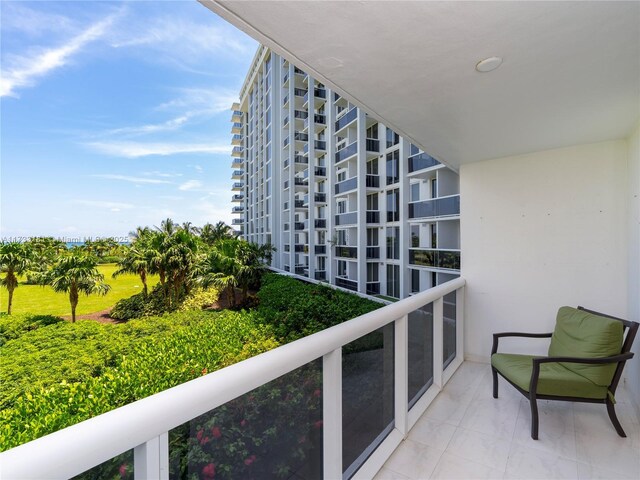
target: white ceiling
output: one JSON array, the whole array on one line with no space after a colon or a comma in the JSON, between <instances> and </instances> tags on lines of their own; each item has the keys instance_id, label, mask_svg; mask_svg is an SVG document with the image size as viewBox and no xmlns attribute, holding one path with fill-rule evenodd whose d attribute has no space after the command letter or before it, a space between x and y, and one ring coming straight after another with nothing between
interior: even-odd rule
<instances>
[{"instance_id":1,"label":"white ceiling","mask_svg":"<svg viewBox=\"0 0 640 480\"><path fill-rule=\"evenodd\" d=\"M278 53L292 61L452 167L469 162L627 136L640 119L640 2L462 2L390 1L370 2L296 1L242 1L200 0L203 4ZM482 75L473 68L479 60L492 56L505 58L500 69Z\"/></svg>"}]
</instances>

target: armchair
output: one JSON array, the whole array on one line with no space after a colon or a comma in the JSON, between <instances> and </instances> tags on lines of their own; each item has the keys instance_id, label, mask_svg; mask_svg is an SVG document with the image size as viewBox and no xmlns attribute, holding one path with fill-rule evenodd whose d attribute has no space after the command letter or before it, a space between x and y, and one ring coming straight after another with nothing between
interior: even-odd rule
<instances>
[{"instance_id":1,"label":"armchair","mask_svg":"<svg viewBox=\"0 0 640 480\"><path fill-rule=\"evenodd\" d=\"M615 413L615 393L626 361L634 356L630 350L640 324L582 308L561 307L558 312L554 333L531 333L509 332L493 334L491 362L493 382L493 397L498 398L498 373L530 401L531 413L531 438L538 440L538 419L537 399L595 403L605 403L611 421L618 435L627 437ZM499 339L505 337L552 338L547 357L498 353Z\"/></svg>"}]
</instances>

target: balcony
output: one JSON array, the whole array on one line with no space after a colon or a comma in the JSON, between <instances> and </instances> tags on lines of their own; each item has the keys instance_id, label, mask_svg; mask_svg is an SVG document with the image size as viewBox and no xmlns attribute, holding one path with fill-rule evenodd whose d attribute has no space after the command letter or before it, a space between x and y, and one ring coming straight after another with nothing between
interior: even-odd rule
<instances>
[{"instance_id":1,"label":"balcony","mask_svg":"<svg viewBox=\"0 0 640 480\"><path fill-rule=\"evenodd\" d=\"M315 219L314 222L314 227L317 229L325 229L327 228L326 219Z\"/></svg>"},{"instance_id":2,"label":"balcony","mask_svg":"<svg viewBox=\"0 0 640 480\"><path fill-rule=\"evenodd\" d=\"M380 144L379 140L375 139L371 139L367 138L366 141L366 151L369 152L375 153L379 153L380 149Z\"/></svg>"},{"instance_id":3,"label":"balcony","mask_svg":"<svg viewBox=\"0 0 640 480\"><path fill-rule=\"evenodd\" d=\"M240 134L242 131L242 123L238 122L234 122L232 125L231 133L236 134Z\"/></svg>"},{"instance_id":4,"label":"balcony","mask_svg":"<svg viewBox=\"0 0 640 480\"><path fill-rule=\"evenodd\" d=\"M326 141L322 140L315 140L314 143L314 148L318 154L319 153L326 151ZM304 153L308 153L309 149L308 144L304 146Z\"/></svg>"},{"instance_id":5,"label":"balcony","mask_svg":"<svg viewBox=\"0 0 640 480\"><path fill-rule=\"evenodd\" d=\"M287 148L290 143L290 137L288 136L283 139L283 148Z\"/></svg>"},{"instance_id":6,"label":"balcony","mask_svg":"<svg viewBox=\"0 0 640 480\"><path fill-rule=\"evenodd\" d=\"M380 186L380 178L378 175L368 174L366 176L366 187L369 188L379 188Z\"/></svg>"},{"instance_id":7,"label":"balcony","mask_svg":"<svg viewBox=\"0 0 640 480\"><path fill-rule=\"evenodd\" d=\"M231 168L239 168L243 167L243 160L242 158L232 157L231 162Z\"/></svg>"},{"instance_id":8,"label":"balcony","mask_svg":"<svg viewBox=\"0 0 640 480\"><path fill-rule=\"evenodd\" d=\"M326 177L326 167L317 166L314 168L314 172L315 176L322 177Z\"/></svg>"},{"instance_id":9,"label":"balcony","mask_svg":"<svg viewBox=\"0 0 640 480\"><path fill-rule=\"evenodd\" d=\"M351 225L357 225L357 212L353 212L339 214L335 215L335 222L336 226Z\"/></svg>"},{"instance_id":10,"label":"balcony","mask_svg":"<svg viewBox=\"0 0 640 480\"><path fill-rule=\"evenodd\" d=\"M232 207L232 213L236 214L245 212L244 211L244 207L242 206L236 206Z\"/></svg>"},{"instance_id":11,"label":"balcony","mask_svg":"<svg viewBox=\"0 0 640 480\"><path fill-rule=\"evenodd\" d=\"M337 286L354 291L358 291L358 282L345 277L336 277L335 282L336 286Z\"/></svg>"},{"instance_id":12,"label":"balcony","mask_svg":"<svg viewBox=\"0 0 640 480\"><path fill-rule=\"evenodd\" d=\"M308 245L302 244L296 244L294 247L294 252L299 253L308 253Z\"/></svg>"},{"instance_id":13,"label":"balcony","mask_svg":"<svg viewBox=\"0 0 640 480\"><path fill-rule=\"evenodd\" d=\"M447 197L441 197L428 200L409 203L409 218L411 219L440 217L460 215L460 194Z\"/></svg>"},{"instance_id":14,"label":"balcony","mask_svg":"<svg viewBox=\"0 0 640 480\"><path fill-rule=\"evenodd\" d=\"M244 198L244 195L242 194L236 194L232 196L232 202L242 202Z\"/></svg>"},{"instance_id":15,"label":"balcony","mask_svg":"<svg viewBox=\"0 0 640 480\"><path fill-rule=\"evenodd\" d=\"M294 135L294 139L297 141L303 142L307 142L309 138L308 134L302 132L298 132L296 131Z\"/></svg>"},{"instance_id":16,"label":"balcony","mask_svg":"<svg viewBox=\"0 0 640 480\"><path fill-rule=\"evenodd\" d=\"M232 113L231 121L235 124L236 123L240 123L242 120L243 112L239 110L234 110Z\"/></svg>"},{"instance_id":17,"label":"balcony","mask_svg":"<svg viewBox=\"0 0 640 480\"><path fill-rule=\"evenodd\" d=\"M314 200L315 202L326 203L326 193L320 192L314 194Z\"/></svg>"},{"instance_id":18,"label":"balcony","mask_svg":"<svg viewBox=\"0 0 640 480\"><path fill-rule=\"evenodd\" d=\"M305 229L305 227L304 222L294 222L294 230L299 231L301 231Z\"/></svg>"},{"instance_id":19,"label":"balcony","mask_svg":"<svg viewBox=\"0 0 640 480\"><path fill-rule=\"evenodd\" d=\"M300 199L295 199L294 202L294 207L297 208L304 208L305 206L304 200Z\"/></svg>"},{"instance_id":20,"label":"balcony","mask_svg":"<svg viewBox=\"0 0 640 480\"><path fill-rule=\"evenodd\" d=\"M409 263L413 265L459 271L460 269L460 250L424 249L411 248L409 251Z\"/></svg>"},{"instance_id":21,"label":"balcony","mask_svg":"<svg viewBox=\"0 0 640 480\"><path fill-rule=\"evenodd\" d=\"M244 220L240 218L235 218L233 219L232 220L232 225L242 225L244 222Z\"/></svg>"},{"instance_id":22,"label":"balcony","mask_svg":"<svg viewBox=\"0 0 640 480\"><path fill-rule=\"evenodd\" d=\"M380 223L380 212L378 211L367 211L366 214L366 223Z\"/></svg>"},{"instance_id":23,"label":"balcony","mask_svg":"<svg viewBox=\"0 0 640 480\"><path fill-rule=\"evenodd\" d=\"M358 179L356 176L338 183L334 185L335 194L340 194L351 191L357 189Z\"/></svg>"},{"instance_id":24,"label":"balcony","mask_svg":"<svg viewBox=\"0 0 640 480\"><path fill-rule=\"evenodd\" d=\"M326 271L322 270L316 270L314 276L315 280L322 281L326 281Z\"/></svg>"},{"instance_id":25,"label":"balcony","mask_svg":"<svg viewBox=\"0 0 640 480\"><path fill-rule=\"evenodd\" d=\"M295 268L295 274L302 276L306 276L308 271L308 266L306 265L296 265Z\"/></svg>"},{"instance_id":26,"label":"balcony","mask_svg":"<svg viewBox=\"0 0 640 480\"><path fill-rule=\"evenodd\" d=\"M243 155L243 148L239 146L235 146L232 150L232 156L235 157L242 157Z\"/></svg>"},{"instance_id":27,"label":"balcony","mask_svg":"<svg viewBox=\"0 0 640 480\"><path fill-rule=\"evenodd\" d=\"M357 141L354 142L338 151L335 154L335 164L343 161L356 154L357 154Z\"/></svg>"},{"instance_id":28,"label":"balcony","mask_svg":"<svg viewBox=\"0 0 640 480\"><path fill-rule=\"evenodd\" d=\"M358 110L354 107L346 113L341 116L335 123L335 131L337 132L341 130L347 126L351 123L357 118L357 114Z\"/></svg>"},{"instance_id":29,"label":"balcony","mask_svg":"<svg viewBox=\"0 0 640 480\"><path fill-rule=\"evenodd\" d=\"M366 249L366 259L379 259L380 257L380 247L378 246L367 246Z\"/></svg>"},{"instance_id":30,"label":"balcony","mask_svg":"<svg viewBox=\"0 0 640 480\"><path fill-rule=\"evenodd\" d=\"M241 145L243 136L235 133L232 137L232 141L231 144L234 145Z\"/></svg>"},{"instance_id":31,"label":"balcony","mask_svg":"<svg viewBox=\"0 0 640 480\"><path fill-rule=\"evenodd\" d=\"M429 168L440 165L440 162L439 162L429 155L425 153L419 153L408 158L408 167L409 173Z\"/></svg>"},{"instance_id":32,"label":"balcony","mask_svg":"<svg viewBox=\"0 0 640 480\"><path fill-rule=\"evenodd\" d=\"M308 187L308 182L306 179L298 177L295 177L294 180L294 185L297 186Z\"/></svg>"},{"instance_id":33,"label":"balcony","mask_svg":"<svg viewBox=\"0 0 640 480\"><path fill-rule=\"evenodd\" d=\"M232 186L232 191L242 191L243 187L244 189L244 184L241 182L234 182Z\"/></svg>"},{"instance_id":34,"label":"balcony","mask_svg":"<svg viewBox=\"0 0 640 480\"><path fill-rule=\"evenodd\" d=\"M294 118L297 119L303 120L308 118L308 112L303 110L294 110Z\"/></svg>"},{"instance_id":35,"label":"balcony","mask_svg":"<svg viewBox=\"0 0 640 480\"><path fill-rule=\"evenodd\" d=\"M369 295L379 295L380 293L380 282L367 282L366 285L366 293Z\"/></svg>"},{"instance_id":36,"label":"balcony","mask_svg":"<svg viewBox=\"0 0 640 480\"><path fill-rule=\"evenodd\" d=\"M232 179L242 179L244 175L244 171L242 170L234 170L232 174Z\"/></svg>"},{"instance_id":37,"label":"balcony","mask_svg":"<svg viewBox=\"0 0 640 480\"><path fill-rule=\"evenodd\" d=\"M357 253L358 249L354 246L335 246L335 254L337 257L353 259L357 259Z\"/></svg>"},{"instance_id":38,"label":"balcony","mask_svg":"<svg viewBox=\"0 0 640 480\"><path fill-rule=\"evenodd\" d=\"M315 245L314 249L314 253L317 255L326 255L327 251L326 245Z\"/></svg>"}]
</instances>

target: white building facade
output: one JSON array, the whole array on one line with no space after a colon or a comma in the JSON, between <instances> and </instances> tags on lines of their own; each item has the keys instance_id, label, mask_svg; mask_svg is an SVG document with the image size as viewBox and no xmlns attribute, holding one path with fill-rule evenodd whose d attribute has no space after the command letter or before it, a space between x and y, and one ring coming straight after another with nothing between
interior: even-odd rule
<instances>
[{"instance_id":1,"label":"white building facade","mask_svg":"<svg viewBox=\"0 0 640 480\"><path fill-rule=\"evenodd\" d=\"M277 248L272 263L273 268L362 293L399 299L456 278L460 271L460 203L458 175L378 121L266 47L259 47L240 94L240 102L233 106L232 123L233 213L240 215L232 221L246 240L262 244L270 243Z\"/></svg>"}]
</instances>

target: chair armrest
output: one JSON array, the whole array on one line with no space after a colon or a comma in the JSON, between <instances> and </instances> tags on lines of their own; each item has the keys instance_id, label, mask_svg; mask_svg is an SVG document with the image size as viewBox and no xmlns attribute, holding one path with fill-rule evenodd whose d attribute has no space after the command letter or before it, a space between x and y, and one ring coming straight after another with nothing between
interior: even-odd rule
<instances>
[{"instance_id":1,"label":"chair armrest","mask_svg":"<svg viewBox=\"0 0 640 480\"><path fill-rule=\"evenodd\" d=\"M530 394L536 394L540 370L540 365L544 363L576 363L598 365L623 362L634 357L634 352L627 352L622 354L607 357L593 358L565 357L540 357L532 359L533 365L530 384Z\"/></svg>"},{"instance_id":2,"label":"chair armrest","mask_svg":"<svg viewBox=\"0 0 640 480\"><path fill-rule=\"evenodd\" d=\"M535 333L513 332L504 332L500 333L493 333L493 342L491 354L497 353L499 338L504 337L516 337L539 338L550 338L552 335L552 333Z\"/></svg>"}]
</instances>

